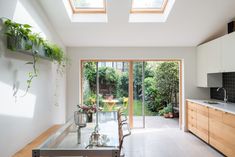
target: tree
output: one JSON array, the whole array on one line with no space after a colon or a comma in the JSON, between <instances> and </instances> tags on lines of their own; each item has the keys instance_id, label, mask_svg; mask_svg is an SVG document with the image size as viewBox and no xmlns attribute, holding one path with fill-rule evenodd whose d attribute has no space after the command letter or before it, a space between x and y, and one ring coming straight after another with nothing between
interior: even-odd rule
<instances>
[{"instance_id":1,"label":"tree","mask_svg":"<svg viewBox=\"0 0 235 157\"><path fill-rule=\"evenodd\" d=\"M134 64L134 94L135 100L139 100L142 99L142 69L143 65L142 62L137 62L135 63ZM148 62L144 62L144 77L146 78L155 76L154 75L153 70L149 64Z\"/></svg>"},{"instance_id":2,"label":"tree","mask_svg":"<svg viewBox=\"0 0 235 157\"><path fill-rule=\"evenodd\" d=\"M120 77L120 79L118 87L118 97L128 97L129 85L129 77L128 72L123 72Z\"/></svg>"},{"instance_id":3,"label":"tree","mask_svg":"<svg viewBox=\"0 0 235 157\"><path fill-rule=\"evenodd\" d=\"M145 79L145 85L146 93L145 91L146 99L145 97L148 108L152 111L155 112L160 111L158 110L162 108L167 104L172 103L173 101L177 102L177 94L179 91L179 70L178 63L176 62L163 62L159 64L155 67L154 73L154 77L146 78Z\"/></svg>"},{"instance_id":4,"label":"tree","mask_svg":"<svg viewBox=\"0 0 235 157\"><path fill-rule=\"evenodd\" d=\"M92 91L90 92L96 93L96 62L84 62L83 68L84 70L83 72L84 76L83 80L84 78L88 83L89 87L88 88Z\"/></svg>"},{"instance_id":5,"label":"tree","mask_svg":"<svg viewBox=\"0 0 235 157\"><path fill-rule=\"evenodd\" d=\"M117 89L119 80L119 76L117 72L113 68L109 67L99 67L98 72L99 70L99 80L100 92L103 94L109 94L116 95L117 93ZM88 84L89 92L85 92L88 93L96 94L96 87L97 89L96 82L97 73L96 70L96 62L85 62L84 65L84 78L85 80ZM105 93L102 93L103 92Z\"/></svg>"},{"instance_id":6,"label":"tree","mask_svg":"<svg viewBox=\"0 0 235 157\"><path fill-rule=\"evenodd\" d=\"M157 88L162 98L167 104L172 102L173 99L176 99L175 96L179 91L179 70L178 63L176 62L163 62L157 68L156 72L156 76Z\"/></svg>"}]
</instances>

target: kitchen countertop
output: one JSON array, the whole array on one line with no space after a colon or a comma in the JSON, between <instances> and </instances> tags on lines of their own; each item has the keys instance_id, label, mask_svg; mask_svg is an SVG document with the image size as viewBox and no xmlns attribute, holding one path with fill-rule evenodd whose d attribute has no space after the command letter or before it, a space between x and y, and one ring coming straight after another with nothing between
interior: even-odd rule
<instances>
[{"instance_id":1,"label":"kitchen countertop","mask_svg":"<svg viewBox=\"0 0 235 157\"><path fill-rule=\"evenodd\" d=\"M235 103L225 103L222 101L211 99L207 100L193 99L187 99L187 101L188 101L200 104L206 106L210 107L211 108L217 109L228 113L235 114ZM205 101L215 101L220 103L218 104L210 104Z\"/></svg>"}]
</instances>

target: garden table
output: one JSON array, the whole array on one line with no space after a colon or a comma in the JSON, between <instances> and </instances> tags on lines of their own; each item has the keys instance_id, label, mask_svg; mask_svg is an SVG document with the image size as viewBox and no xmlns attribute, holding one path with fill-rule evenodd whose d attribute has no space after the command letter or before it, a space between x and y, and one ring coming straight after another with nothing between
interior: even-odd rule
<instances>
[{"instance_id":1,"label":"garden table","mask_svg":"<svg viewBox=\"0 0 235 157\"><path fill-rule=\"evenodd\" d=\"M119 101L114 99L110 100L107 99L102 101L108 105L108 111L112 111L114 106L117 105L115 104L119 102Z\"/></svg>"}]
</instances>

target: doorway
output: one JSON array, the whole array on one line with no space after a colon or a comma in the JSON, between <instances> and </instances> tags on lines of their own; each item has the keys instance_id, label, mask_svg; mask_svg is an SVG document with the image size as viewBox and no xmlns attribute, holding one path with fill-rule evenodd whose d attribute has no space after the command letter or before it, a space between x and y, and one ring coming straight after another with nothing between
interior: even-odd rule
<instances>
[{"instance_id":1,"label":"doorway","mask_svg":"<svg viewBox=\"0 0 235 157\"><path fill-rule=\"evenodd\" d=\"M169 110L173 111L174 117L179 117L179 127L182 123L182 117L181 113L182 109L182 64L181 60L81 60L81 67L81 103L91 103L91 100L95 100L97 95L99 98L99 103L103 110L108 111L115 110L121 106L125 106L131 128L142 128L149 127L148 124L151 124L151 118L155 117L160 114L163 114L163 111ZM169 93L169 97L163 94L159 94L159 89L162 92L167 92L158 87L159 85L166 84L171 87L171 81L176 81L175 86L177 89ZM99 86L98 95L95 89L97 85L96 82L96 76L97 70L99 77ZM172 77L172 73L177 73ZM168 91L172 91L168 87ZM97 64L98 68L95 68ZM162 79L159 81L156 79Z\"/></svg>"}]
</instances>

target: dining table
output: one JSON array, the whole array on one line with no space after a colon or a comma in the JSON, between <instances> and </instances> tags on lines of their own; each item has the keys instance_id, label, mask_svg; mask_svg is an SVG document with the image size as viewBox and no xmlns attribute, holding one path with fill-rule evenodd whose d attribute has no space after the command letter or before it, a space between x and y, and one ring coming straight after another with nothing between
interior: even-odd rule
<instances>
[{"instance_id":1,"label":"dining table","mask_svg":"<svg viewBox=\"0 0 235 157\"><path fill-rule=\"evenodd\" d=\"M99 118L97 122L95 118L92 123L87 123L85 127L80 128L81 137L79 137L80 141L78 144L77 138L78 134L77 133L78 126L75 124L74 119L70 120L65 124L55 133L50 137L41 145L39 147L32 150L32 157L59 156L72 156L95 157L119 157L120 155L119 125L118 122L118 115L116 111L110 112L98 112L99 116L94 116ZM100 144L93 145L91 142L91 137L95 130L97 129L101 138Z\"/></svg>"}]
</instances>

